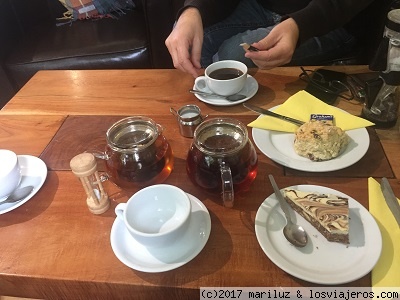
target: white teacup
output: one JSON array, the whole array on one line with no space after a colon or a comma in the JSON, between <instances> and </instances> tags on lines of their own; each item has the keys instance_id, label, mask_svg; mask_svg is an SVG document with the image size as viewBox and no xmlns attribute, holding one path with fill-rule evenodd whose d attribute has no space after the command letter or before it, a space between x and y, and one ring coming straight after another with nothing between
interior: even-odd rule
<instances>
[{"instance_id":1,"label":"white teacup","mask_svg":"<svg viewBox=\"0 0 400 300\"><path fill-rule=\"evenodd\" d=\"M174 243L177 238L183 235L188 226L191 212L191 203L187 194L177 187L165 184L157 184L141 189L136 193L125 203L121 203L116 206L115 211L116 215L123 220L126 227L131 235L140 243L148 247L162 247Z\"/></svg>"},{"instance_id":2,"label":"white teacup","mask_svg":"<svg viewBox=\"0 0 400 300\"><path fill-rule=\"evenodd\" d=\"M207 86L212 92L222 96L227 96L232 95L237 93L244 88L247 80L247 76L248 70L247 66L243 63L238 61L232 60L224 60L213 63L206 68L205 72L205 76L200 76L195 79L195 86L196 90L207 92Z\"/></svg>"},{"instance_id":3,"label":"white teacup","mask_svg":"<svg viewBox=\"0 0 400 300\"><path fill-rule=\"evenodd\" d=\"M21 172L19 164L17 155L13 152L9 150L4 149L0 149L0 199L3 199L10 195L18 186L21 180Z\"/></svg>"}]
</instances>

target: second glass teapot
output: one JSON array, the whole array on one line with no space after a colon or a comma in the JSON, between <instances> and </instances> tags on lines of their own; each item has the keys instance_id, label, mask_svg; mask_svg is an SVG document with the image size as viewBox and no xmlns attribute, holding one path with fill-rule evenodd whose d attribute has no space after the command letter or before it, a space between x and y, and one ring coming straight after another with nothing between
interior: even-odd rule
<instances>
[{"instance_id":1,"label":"second glass teapot","mask_svg":"<svg viewBox=\"0 0 400 300\"><path fill-rule=\"evenodd\" d=\"M232 207L234 203L234 192L247 190L256 177L258 160L257 154L253 145L249 139L245 125L239 121L231 118L215 118L204 121L195 129L193 141L188 153L186 165L188 176L194 184L208 191L218 193L222 192L223 204L227 207Z\"/></svg>"}]
</instances>

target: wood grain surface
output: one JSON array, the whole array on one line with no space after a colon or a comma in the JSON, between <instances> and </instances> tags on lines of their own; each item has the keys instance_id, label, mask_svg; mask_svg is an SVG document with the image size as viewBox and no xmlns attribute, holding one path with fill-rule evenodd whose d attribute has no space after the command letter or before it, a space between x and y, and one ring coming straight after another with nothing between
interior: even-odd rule
<instances>
[{"instance_id":1,"label":"wood grain surface","mask_svg":"<svg viewBox=\"0 0 400 300\"><path fill-rule=\"evenodd\" d=\"M249 191L236 195L235 208L229 209L222 207L219 195L209 194L191 184L186 174L186 156L191 139L180 136L175 118L169 111L170 107L178 108L186 104L197 104L204 115L234 117L246 123L258 116L240 106L220 107L204 104L187 91L193 86L193 78L176 70L100 70L96 71L39 71L0 112L0 146L20 153L40 156L46 163L49 171L43 187L32 199L13 211L0 216L0 294L41 299L154 299L158 298L183 299L199 298L199 288L209 286L244 287L282 287L317 286L287 274L268 259L258 243L254 230L255 215L261 203L273 192L267 174L273 174L280 187L298 184L309 184L326 186L346 193L368 208L367 178L387 176L396 194L400 196L400 163L398 157L400 146L399 126L386 130L369 130L371 147L367 154L359 163L344 170L318 176L314 174L286 169L270 160L257 149L259 160L258 174ZM209 210L212 224L211 235L204 249L191 261L178 269L161 273L148 273L131 270L117 259L110 246L110 231L115 218L114 208L119 203L127 201L137 188L121 189L108 180L104 185L111 199L111 208L103 215L93 215L88 211L84 190L69 168L69 161L75 154L94 149L100 150L105 148L105 132L113 122L130 115L146 115L165 127L164 133L173 148L175 159L174 170L165 182L178 186L201 200ZM300 68L278 68L270 71L250 70L259 84L259 91L249 103L269 108L282 103L291 95L304 88L305 83L298 79ZM337 106L356 115L360 113L362 105L339 100ZM344 286L370 286L372 277L368 274ZM365 66L346 66L333 69L355 73L369 71Z\"/></svg>"}]
</instances>

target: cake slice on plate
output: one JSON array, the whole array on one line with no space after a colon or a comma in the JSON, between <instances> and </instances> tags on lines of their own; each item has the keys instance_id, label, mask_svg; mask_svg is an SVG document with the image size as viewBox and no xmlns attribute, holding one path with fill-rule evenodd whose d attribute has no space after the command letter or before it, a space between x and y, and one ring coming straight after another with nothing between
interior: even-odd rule
<instances>
[{"instance_id":1,"label":"cake slice on plate","mask_svg":"<svg viewBox=\"0 0 400 300\"><path fill-rule=\"evenodd\" d=\"M314 192L308 192L292 189L284 189L284 197L290 206L316 228L328 241L341 243L345 244L349 244L349 212L348 199L340 196L329 194L322 194Z\"/></svg>"}]
</instances>

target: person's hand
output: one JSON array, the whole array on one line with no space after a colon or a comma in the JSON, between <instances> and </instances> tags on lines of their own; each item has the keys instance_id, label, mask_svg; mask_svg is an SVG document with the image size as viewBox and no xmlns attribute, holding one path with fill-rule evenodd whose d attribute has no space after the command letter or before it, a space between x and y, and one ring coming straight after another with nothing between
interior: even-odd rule
<instances>
[{"instance_id":1,"label":"person's hand","mask_svg":"<svg viewBox=\"0 0 400 300\"><path fill-rule=\"evenodd\" d=\"M247 51L244 56L250 59L261 69L269 69L289 63L295 50L299 36L299 29L296 23L292 18L288 18L275 26L265 38L256 43L251 44L261 51L253 52Z\"/></svg>"},{"instance_id":2,"label":"person's hand","mask_svg":"<svg viewBox=\"0 0 400 300\"><path fill-rule=\"evenodd\" d=\"M173 62L175 68L188 73L195 77L199 76L201 67L200 63L201 51L203 40L203 28L201 16L198 10L195 8L189 7L181 15L171 33L166 40L165 43L171 55Z\"/></svg>"}]
</instances>

